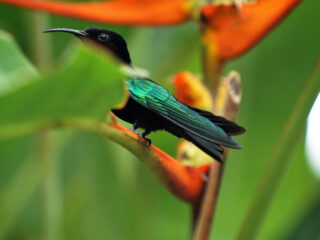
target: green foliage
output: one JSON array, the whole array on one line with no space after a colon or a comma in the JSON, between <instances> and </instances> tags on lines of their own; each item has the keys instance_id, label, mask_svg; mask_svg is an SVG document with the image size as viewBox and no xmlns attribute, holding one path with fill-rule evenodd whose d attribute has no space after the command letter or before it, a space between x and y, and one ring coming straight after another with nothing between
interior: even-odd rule
<instances>
[{"instance_id":1,"label":"green foliage","mask_svg":"<svg viewBox=\"0 0 320 240\"><path fill-rule=\"evenodd\" d=\"M100 54L90 51L83 47L79 49L71 62L65 67L46 77L39 77L22 87L17 89L9 94L8 92L3 92L5 96L0 99L0 106L3 116L0 121L0 138L10 137L26 133L52 125L57 125L62 121L66 120L71 121L78 121L82 119L101 120L105 118L107 111L114 107L119 106L123 103L124 95L124 85L122 82L125 76L120 70L119 66L111 60ZM23 81L18 79L29 79L29 75L35 74L34 70L28 62L22 57L8 38L4 38L0 36L1 50L3 50L0 58L0 62L5 62L4 67L7 71L2 71L4 76L9 76L6 81L8 87L2 91L8 91L18 87L16 86ZM11 56L8 62L6 56Z\"/></svg>"},{"instance_id":2,"label":"green foliage","mask_svg":"<svg viewBox=\"0 0 320 240\"><path fill-rule=\"evenodd\" d=\"M276 191L289 164L303 135L305 131L305 124L307 116L320 88L320 57L316 64L315 69L309 80L307 80L301 93L294 106L294 108L288 119L287 124L281 136L270 160L267 165L268 171L263 175L259 184L257 192L243 224L239 234L238 239L255 239L262 223L271 203L274 192ZM251 226L255 226L253 230Z\"/></svg>"},{"instance_id":3,"label":"green foliage","mask_svg":"<svg viewBox=\"0 0 320 240\"><path fill-rule=\"evenodd\" d=\"M13 91L24 85L27 85L31 81L32 77L39 76L35 69L27 59L21 54L19 49L10 35L0 30L0 58L1 63L0 68L0 98L4 95L8 94Z\"/></svg>"}]
</instances>

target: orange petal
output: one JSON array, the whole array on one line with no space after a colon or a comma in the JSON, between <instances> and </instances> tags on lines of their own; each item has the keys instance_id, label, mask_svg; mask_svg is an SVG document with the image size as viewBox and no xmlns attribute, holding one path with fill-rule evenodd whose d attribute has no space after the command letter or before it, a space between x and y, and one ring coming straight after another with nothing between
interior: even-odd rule
<instances>
[{"instance_id":1,"label":"orange petal","mask_svg":"<svg viewBox=\"0 0 320 240\"><path fill-rule=\"evenodd\" d=\"M202 8L202 14L204 22L208 26L205 31L210 31L213 33L215 41L217 54L222 59L230 59L242 54L255 45L259 41L281 21L301 0L259 0L254 3L244 3L240 9L233 5L223 5L211 4ZM206 33L204 35L210 35L212 34Z\"/></svg>"},{"instance_id":2,"label":"orange petal","mask_svg":"<svg viewBox=\"0 0 320 240\"><path fill-rule=\"evenodd\" d=\"M120 0L100 2L63 2L49 1L27 0L0 0L0 2L4 3L37 10L46 11L55 14L72 17L89 20L90 21L105 23L129 25L163 25L180 23L189 19L189 3L185 0L163 0L159 1L149 0Z\"/></svg>"},{"instance_id":3,"label":"orange petal","mask_svg":"<svg viewBox=\"0 0 320 240\"><path fill-rule=\"evenodd\" d=\"M152 155L156 156L153 162L144 162L158 178L175 196L187 202L191 203L195 203L199 198L201 194L204 184L204 176L207 172L211 164L206 164L199 167L191 167L184 165L151 144L150 149ZM114 122L111 126L119 130L124 132L129 135L137 138L136 134L124 127Z\"/></svg>"},{"instance_id":4,"label":"orange petal","mask_svg":"<svg viewBox=\"0 0 320 240\"><path fill-rule=\"evenodd\" d=\"M206 164L199 167L191 167L184 165L166 154L160 150L153 146L151 147L157 154L159 158L160 163L160 167L158 171L165 175L165 185L167 185L168 189L179 198L187 202L191 203L195 203L199 198L203 189L205 176L211 164Z\"/></svg>"},{"instance_id":5,"label":"orange petal","mask_svg":"<svg viewBox=\"0 0 320 240\"><path fill-rule=\"evenodd\" d=\"M202 109L209 110L211 110L213 106L212 98L210 93L208 90L196 76L188 72L183 72L178 73L174 77L175 95L177 99L186 104L195 107Z\"/></svg>"}]
</instances>

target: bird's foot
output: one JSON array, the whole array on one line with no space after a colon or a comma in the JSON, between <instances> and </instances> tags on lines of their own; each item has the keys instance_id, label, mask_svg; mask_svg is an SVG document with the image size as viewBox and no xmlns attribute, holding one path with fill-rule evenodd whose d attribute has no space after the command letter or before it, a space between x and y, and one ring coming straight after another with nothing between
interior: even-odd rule
<instances>
[{"instance_id":1,"label":"bird's foot","mask_svg":"<svg viewBox=\"0 0 320 240\"><path fill-rule=\"evenodd\" d=\"M146 138L147 135L150 134L151 131L146 129L144 133L141 134L143 135L141 135L144 140L146 140L148 146L152 145L151 144L151 139L150 138Z\"/></svg>"},{"instance_id":2,"label":"bird's foot","mask_svg":"<svg viewBox=\"0 0 320 240\"><path fill-rule=\"evenodd\" d=\"M142 133L135 130L137 129L133 127L129 129L131 130L131 131L138 135L139 139L140 139L144 138Z\"/></svg>"},{"instance_id":3,"label":"bird's foot","mask_svg":"<svg viewBox=\"0 0 320 240\"><path fill-rule=\"evenodd\" d=\"M146 141L145 142L147 145L148 146L152 145L151 144L151 140L150 138L146 138L146 136L151 132L148 130L146 130L142 133L138 133L139 137L139 141L140 140Z\"/></svg>"},{"instance_id":4,"label":"bird's foot","mask_svg":"<svg viewBox=\"0 0 320 240\"><path fill-rule=\"evenodd\" d=\"M146 142L147 146L150 146L151 144L151 139L150 138L142 137L140 138L142 139Z\"/></svg>"},{"instance_id":5,"label":"bird's foot","mask_svg":"<svg viewBox=\"0 0 320 240\"><path fill-rule=\"evenodd\" d=\"M134 124L130 129L131 131L138 135L139 139L142 138L142 133L141 133L135 130L137 129Z\"/></svg>"},{"instance_id":6,"label":"bird's foot","mask_svg":"<svg viewBox=\"0 0 320 240\"><path fill-rule=\"evenodd\" d=\"M131 127L130 130L135 133L139 135L139 132L134 131L137 130L133 127Z\"/></svg>"},{"instance_id":7,"label":"bird's foot","mask_svg":"<svg viewBox=\"0 0 320 240\"><path fill-rule=\"evenodd\" d=\"M151 139L144 137L147 135L146 132L143 133L135 131L137 129L133 126L133 127L129 129L134 132L134 133L138 135L139 139L139 141L145 141L148 147L149 146L151 145Z\"/></svg>"},{"instance_id":8,"label":"bird's foot","mask_svg":"<svg viewBox=\"0 0 320 240\"><path fill-rule=\"evenodd\" d=\"M137 122L134 122L134 123L130 129L130 130L139 135L139 133L135 131L135 130L139 128L139 126Z\"/></svg>"},{"instance_id":9,"label":"bird's foot","mask_svg":"<svg viewBox=\"0 0 320 240\"><path fill-rule=\"evenodd\" d=\"M142 133L138 132L137 134L139 137L139 141L141 141L145 142L147 146L150 146L151 144L151 139L150 138L146 138L145 135L145 133Z\"/></svg>"},{"instance_id":10,"label":"bird's foot","mask_svg":"<svg viewBox=\"0 0 320 240\"><path fill-rule=\"evenodd\" d=\"M143 133L137 132L136 133L139 137L139 141L141 141L142 143L142 141L146 143L147 146L150 146L151 144L151 139L145 137Z\"/></svg>"}]
</instances>

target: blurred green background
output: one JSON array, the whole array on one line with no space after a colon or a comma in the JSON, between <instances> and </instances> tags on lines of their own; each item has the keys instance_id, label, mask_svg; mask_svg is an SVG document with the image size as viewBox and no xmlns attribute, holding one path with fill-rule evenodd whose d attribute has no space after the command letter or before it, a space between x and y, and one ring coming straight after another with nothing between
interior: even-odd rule
<instances>
[{"instance_id":1,"label":"blurred green background","mask_svg":"<svg viewBox=\"0 0 320 240\"><path fill-rule=\"evenodd\" d=\"M90 134L68 130L56 130L47 134L49 159L45 162L41 162L42 146L39 142L39 134L0 141L0 239L159 239L188 239L190 234L190 208L167 191L141 162L125 149L112 142ZM316 0L305 0L278 27L253 49L240 58L227 64L225 71L236 70L241 73L243 84L243 98L237 122L247 128L247 133L236 138L244 148L240 151L232 151L225 170L214 228L211 239L233 239L239 229L250 203L258 181L272 152L304 83L310 74L320 51L320 2ZM171 76L178 71L185 70L201 74L200 40L198 26L194 23L159 28L143 27L118 27L85 22L80 20L41 14L0 4L0 28L12 34L25 54L45 71L57 67L70 53L78 40L67 34L56 34L35 36L35 32L55 27L82 29L88 26L98 26L117 31L124 36L127 41L134 65L148 70L152 79L172 90ZM320 239L320 231L316 223L320 223L320 182L310 172L305 157L303 140L301 141L264 223L258 239ZM178 139L164 132L152 133L153 144L174 156ZM39 47L35 46L36 40L48 45L43 53L48 62L37 62Z\"/></svg>"}]
</instances>

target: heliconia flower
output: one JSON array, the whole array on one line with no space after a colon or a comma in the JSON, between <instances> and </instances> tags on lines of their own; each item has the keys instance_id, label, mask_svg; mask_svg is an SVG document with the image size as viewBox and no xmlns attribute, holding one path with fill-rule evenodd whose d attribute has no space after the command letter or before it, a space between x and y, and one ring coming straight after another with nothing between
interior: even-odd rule
<instances>
[{"instance_id":1,"label":"heliconia flower","mask_svg":"<svg viewBox=\"0 0 320 240\"><path fill-rule=\"evenodd\" d=\"M177 74L173 77L174 81L175 93L176 98L182 102L188 105L198 108L210 111L212 110L213 106L212 98L210 93L208 90L196 76L188 72L184 71Z\"/></svg>"},{"instance_id":2,"label":"heliconia flower","mask_svg":"<svg viewBox=\"0 0 320 240\"><path fill-rule=\"evenodd\" d=\"M178 161L154 146L152 144L148 149L148 153L149 157L145 157L150 161L145 160L143 161L150 169L155 175L167 188L170 191L177 197L191 204L196 202L199 198L203 189L205 182L204 180L210 166L208 163L204 163L200 166L196 167L192 166L188 166ZM123 132L128 135L137 138L139 137L133 132L117 123L114 117L114 123L110 126Z\"/></svg>"},{"instance_id":3,"label":"heliconia flower","mask_svg":"<svg viewBox=\"0 0 320 240\"><path fill-rule=\"evenodd\" d=\"M180 23L189 19L190 15L191 2L184 0L163 0L159 1L149 0L120 0L96 2L72 2L50 1L26 0L0 0L0 2L26 8L50 12L51 13L71 17L78 18L96 22L116 24L133 25L164 25Z\"/></svg>"},{"instance_id":4,"label":"heliconia flower","mask_svg":"<svg viewBox=\"0 0 320 240\"><path fill-rule=\"evenodd\" d=\"M204 41L206 45L211 44L212 46L212 50L215 50L218 57L224 60L234 58L242 54L255 45L285 17L301 0L258 0L257 2L249 3L244 3L240 9L233 5L226 5L212 4L204 6L201 10L202 18L204 25Z\"/></svg>"}]
</instances>

